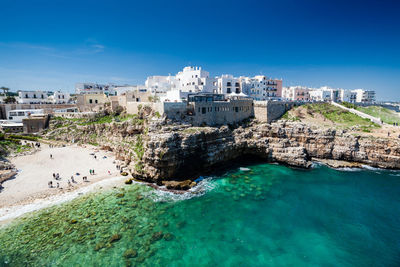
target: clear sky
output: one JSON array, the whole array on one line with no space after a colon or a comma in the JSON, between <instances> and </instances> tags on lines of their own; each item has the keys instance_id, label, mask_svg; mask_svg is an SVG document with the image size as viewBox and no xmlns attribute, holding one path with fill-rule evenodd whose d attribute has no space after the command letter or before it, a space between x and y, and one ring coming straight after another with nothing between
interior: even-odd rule
<instances>
[{"instance_id":1,"label":"clear sky","mask_svg":"<svg viewBox=\"0 0 400 267\"><path fill-rule=\"evenodd\" d=\"M13 90L67 90L73 92L75 82L106 82L122 84L143 84L147 76L174 74L187 65L198 65L209 71L212 76L229 73L238 76L242 75L249 76L260 74L284 79L284 85L329 86L349 89L362 88L376 90L378 100L400 100L400 1L375 0L330 0L218 1L176 1L170 0L114 1L0 0L1 19L0 28L0 86L7 86Z\"/></svg>"}]
</instances>

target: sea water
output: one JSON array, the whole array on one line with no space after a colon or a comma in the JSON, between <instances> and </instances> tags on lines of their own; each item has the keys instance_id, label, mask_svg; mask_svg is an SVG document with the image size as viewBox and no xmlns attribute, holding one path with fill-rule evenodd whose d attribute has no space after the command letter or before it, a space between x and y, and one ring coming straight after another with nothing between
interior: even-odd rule
<instances>
[{"instance_id":1,"label":"sea water","mask_svg":"<svg viewBox=\"0 0 400 267\"><path fill-rule=\"evenodd\" d=\"M317 166L310 170L300 170L272 164L258 164L234 169L220 176L204 179L194 191L180 195L157 191L149 187L137 183L96 193L87 194L67 203L29 214L0 230L0 266L400 266L400 172L379 170L335 170L322 166Z\"/></svg>"}]
</instances>

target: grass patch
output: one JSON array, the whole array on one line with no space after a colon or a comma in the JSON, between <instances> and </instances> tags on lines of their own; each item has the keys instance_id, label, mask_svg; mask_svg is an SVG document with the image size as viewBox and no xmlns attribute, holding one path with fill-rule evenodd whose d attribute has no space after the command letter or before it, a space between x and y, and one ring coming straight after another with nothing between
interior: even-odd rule
<instances>
[{"instance_id":1,"label":"grass patch","mask_svg":"<svg viewBox=\"0 0 400 267\"><path fill-rule=\"evenodd\" d=\"M398 113L392 110L383 107L377 106L372 106L364 107L358 106L357 109L358 110L369 115L379 118L384 122L388 124L399 123L400 123L400 113Z\"/></svg>"},{"instance_id":2,"label":"grass patch","mask_svg":"<svg viewBox=\"0 0 400 267\"><path fill-rule=\"evenodd\" d=\"M372 122L368 119L361 118L361 117L348 111L342 109L338 107L332 105L328 103L312 103L298 107L287 112L285 114L282 118L295 121L300 120L300 118L296 117L293 111L298 108L306 108L307 112L311 119L314 118L314 115L319 114L328 120L334 123L338 128L347 129L354 128L364 132L369 132L373 129L380 128L380 125Z\"/></svg>"}]
</instances>

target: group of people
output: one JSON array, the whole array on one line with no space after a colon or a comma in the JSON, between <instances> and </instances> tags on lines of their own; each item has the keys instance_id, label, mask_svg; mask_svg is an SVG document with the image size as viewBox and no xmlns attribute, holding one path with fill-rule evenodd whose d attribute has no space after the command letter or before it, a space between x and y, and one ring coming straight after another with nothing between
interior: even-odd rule
<instances>
[{"instance_id":1,"label":"group of people","mask_svg":"<svg viewBox=\"0 0 400 267\"><path fill-rule=\"evenodd\" d=\"M70 179L67 180L68 187L71 187L73 183L78 183L75 179L73 175L72 175ZM59 173L53 173L53 178L58 181L60 180L61 180L60 175ZM91 175L96 175L95 170L93 169L89 169L90 176ZM49 188L54 188L53 183L53 181L49 181L48 184ZM87 176L83 176L82 179L83 182L89 182ZM119 171L122 172L122 169L120 165L116 165L117 170L121 170ZM60 188L60 183L58 182L56 184L56 188ZM94 154L92 154L95 160L98 157ZM50 155L50 159L53 159L53 155L51 153ZM111 175L111 171L109 170L108 169L108 174ZM34 145L40 147L40 143ZM53 147L55 146L50 144L49 147ZM76 173L76 175L80 175L80 173ZM107 158L105 155L103 158Z\"/></svg>"},{"instance_id":2,"label":"group of people","mask_svg":"<svg viewBox=\"0 0 400 267\"><path fill-rule=\"evenodd\" d=\"M53 188L53 181L49 181L48 184L49 188ZM56 188L60 188L60 185L58 181L56 184Z\"/></svg>"}]
</instances>

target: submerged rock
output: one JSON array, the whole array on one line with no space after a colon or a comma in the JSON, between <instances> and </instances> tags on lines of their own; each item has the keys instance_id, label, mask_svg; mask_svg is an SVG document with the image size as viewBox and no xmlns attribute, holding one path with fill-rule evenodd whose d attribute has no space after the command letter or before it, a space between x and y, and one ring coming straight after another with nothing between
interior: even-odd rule
<instances>
[{"instance_id":1,"label":"submerged rock","mask_svg":"<svg viewBox=\"0 0 400 267\"><path fill-rule=\"evenodd\" d=\"M153 235L152 235L150 240L151 242L152 243L153 243L163 238L163 234L162 231L157 232L153 233Z\"/></svg>"},{"instance_id":2,"label":"submerged rock","mask_svg":"<svg viewBox=\"0 0 400 267\"><path fill-rule=\"evenodd\" d=\"M112 243L118 241L122 238L122 235L118 234L114 234L110 237L109 242Z\"/></svg>"},{"instance_id":3,"label":"submerged rock","mask_svg":"<svg viewBox=\"0 0 400 267\"><path fill-rule=\"evenodd\" d=\"M170 233L166 233L165 235L164 233L164 240L169 241L171 241L174 237L174 235Z\"/></svg>"},{"instance_id":4,"label":"submerged rock","mask_svg":"<svg viewBox=\"0 0 400 267\"><path fill-rule=\"evenodd\" d=\"M128 249L124 252L123 256L126 258L132 258L137 257L138 254L136 250L134 249Z\"/></svg>"}]
</instances>

